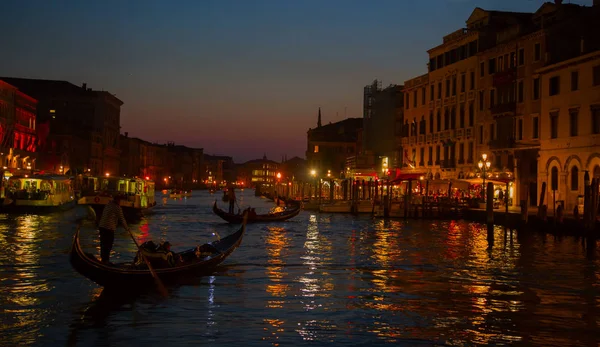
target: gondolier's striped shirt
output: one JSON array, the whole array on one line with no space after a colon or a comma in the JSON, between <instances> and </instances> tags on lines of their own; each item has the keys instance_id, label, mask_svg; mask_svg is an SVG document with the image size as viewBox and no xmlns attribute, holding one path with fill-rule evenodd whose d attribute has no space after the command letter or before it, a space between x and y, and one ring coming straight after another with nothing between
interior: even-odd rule
<instances>
[{"instance_id":1,"label":"gondolier's striped shirt","mask_svg":"<svg viewBox=\"0 0 600 347\"><path fill-rule=\"evenodd\" d=\"M121 207L114 202L115 201L110 201L104 208L99 225L99 227L114 231L116 230L119 222L121 222L122 226L126 229L128 229L128 226L125 220Z\"/></svg>"}]
</instances>

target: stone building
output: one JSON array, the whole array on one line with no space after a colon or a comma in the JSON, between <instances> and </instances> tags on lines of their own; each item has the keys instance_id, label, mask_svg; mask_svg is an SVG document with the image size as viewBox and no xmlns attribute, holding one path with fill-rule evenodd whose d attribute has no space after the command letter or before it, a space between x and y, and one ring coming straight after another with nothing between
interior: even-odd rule
<instances>
[{"instance_id":1,"label":"stone building","mask_svg":"<svg viewBox=\"0 0 600 347\"><path fill-rule=\"evenodd\" d=\"M536 71L541 77L540 146L538 168L539 174L537 183L539 187L546 181L547 187L545 201L552 211L555 195L557 201L563 201L567 211L572 211L575 206L582 203L579 198L584 195L584 174L588 171L590 178L600 178L600 49L596 51L554 64L546 66Z\"/></svg>"}]
</instances>

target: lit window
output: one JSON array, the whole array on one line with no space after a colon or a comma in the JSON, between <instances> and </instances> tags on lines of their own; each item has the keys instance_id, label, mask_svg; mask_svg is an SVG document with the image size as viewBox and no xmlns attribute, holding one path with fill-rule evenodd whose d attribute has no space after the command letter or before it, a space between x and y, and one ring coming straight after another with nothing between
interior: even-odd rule
<instances>
[{"instance_id":1,"label":"lit window","mask_svg":"<svg viewBox=\"0 0 600 347\"><path fill-rule=\"evenodd\" d=\"M319 151L319 147L320 146L316 145L314 147L314 153L318 153Z\"/></svg>"},{"instance_id":2,"label":"lit window","mask_svg":"<svg viewBox=\"0 0 600 347\"><path fill-rule=\"evenodd\" d=\"M56 112L54 109L49 110L50 113L53 114Z\"/></svg>"}]
</instances>

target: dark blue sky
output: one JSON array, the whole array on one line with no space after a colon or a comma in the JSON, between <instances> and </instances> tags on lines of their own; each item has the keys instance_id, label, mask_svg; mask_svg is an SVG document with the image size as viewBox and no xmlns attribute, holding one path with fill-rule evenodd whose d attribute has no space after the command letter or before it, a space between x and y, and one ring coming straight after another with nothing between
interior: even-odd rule
<instances>
[{"instance_id":1,"label":"dark blue sky","mask_svg":"<svg viewBox=\"0 0 600 347\"><path fill-rule=\"evenodd\" d=\"M283 155L304 157L307 129L316 125L318 107L322 107L323 123L333 122L349 117L362 117L362 88L376 78L384 81L382 85L397 84L426 72L427 50L441 43L442 36L462 27L474 8L516 11L536 11L544 2L537 0L300 0L191 0L169 1L139 0L72 1L2 0L0 4L0 75L19 77L67 80L78 85L85 82L92 88L111 91L124 101L121 114L122 132L151 141L164 142L169 141L202 148L209 154L231 155L237 163L266 155L271 159L280 160ZM570 1L591 6L592 0Z\"/></svg>"}]
</instances>

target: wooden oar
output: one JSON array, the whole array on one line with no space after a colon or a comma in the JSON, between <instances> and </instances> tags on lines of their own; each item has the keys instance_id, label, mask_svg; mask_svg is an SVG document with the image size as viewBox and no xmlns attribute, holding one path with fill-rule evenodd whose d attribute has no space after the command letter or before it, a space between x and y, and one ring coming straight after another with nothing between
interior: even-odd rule
<instances>
[{"instance_id":1,"label":"wooden oar","mask_svg":"<svg viewBox=\"0 0 600 347\"><path fill-rule=\"evenodd\" d=\"M135 244L141 257L143 258L151 273L154 279L156 285L159 292L163 297L167 297L168 296L168 292L166 288L160 279L152 266L150 262L147 258L143 253L138 243L133 235L130 230L131 229L127 229L128 232L131 238Z\"/></svg>"}]
</instances>

